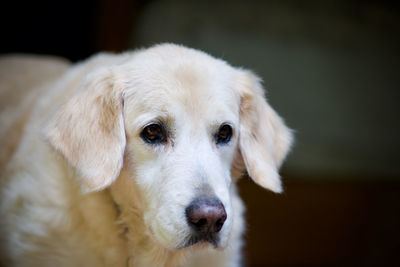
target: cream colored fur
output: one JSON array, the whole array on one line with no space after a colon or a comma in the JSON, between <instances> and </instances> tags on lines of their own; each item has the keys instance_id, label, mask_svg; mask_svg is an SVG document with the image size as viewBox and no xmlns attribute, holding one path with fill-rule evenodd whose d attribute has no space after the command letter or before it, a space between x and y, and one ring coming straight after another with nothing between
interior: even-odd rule
<instances>
[{"instance_id":1,"label":"cream colored fur","mask_svg":"<svg viewBox=\"0 0 400 267\"><path fill-rule=\"evenodd\" d=\"M7 266L239 266L241 261L242 234L244 229L243 205L236 190L236 181L246 169L252 179L258 184L275 192L282 191L280 179L277 171L291 144L292 135L281 119L265 101L259 79L251 72L233 67L202 52L171 44L165 44L126 54L100 54L74 66L60 59L13 56L0 59L1 121L0 144L2 148L0 160L0 262ZM204 185L225 205L227 219L220 233L217 248L205 242L185 247L191 232L185 217L185 208ZM166 144L148 145L140 136L141 131L149 122L160 121L168 125L171 134ZM218 146L213 139L215 132L222 123L229 123L233 129L233 136L229 144Z\"/></svg>"}]
</instances>

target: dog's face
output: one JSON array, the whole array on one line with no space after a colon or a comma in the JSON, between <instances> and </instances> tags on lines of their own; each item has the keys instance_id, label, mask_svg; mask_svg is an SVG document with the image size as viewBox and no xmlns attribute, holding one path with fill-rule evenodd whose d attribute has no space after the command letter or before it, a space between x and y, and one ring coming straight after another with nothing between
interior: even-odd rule
<instances>
[{"instance_id":1,"label":"dog's face","mask_svg":"<svg viewBox=\"0 0 400 267\"><path fill-rule=\"evenodd\" d=\"M259 185L277 192L281 190L277 169L286 154L291 141L291 134L280 119L264 100L258 80L253 74L230 66L224 62L197 51L173 45L162 45L136 53L127 62L95 71L89 75L81 90L54 116L47 129L47 136L53 146L60 151L77 171L83 186L87 191L100 190L110 185L119 176L122 166L132 187L140 192L142 219L151 238L165 248L179 249L201 242L209 243L216 247L224 247L228 241L234 218L231 202L231 183L245 167L250 175Z\"/></svg>"},{"instance_id":2,"label":"dog's face","mask_svg":"<svg viewBox=\"0 0 400 267\"><path fill-rule=\"evenodd\" d=\"M125 90L124 101L124 117L127 140L126 152L130 158L132 174L147 203L144 213L145 224L149 226L150 232L155 239L164 246L171 248L185 247L198 241L207 241L217 246L225 245L232 225L232 214L229 191L231 182L230 170L237 144L239 128L239 112L240 95L233 90L234 74L228 66L215 60L213 65L201 58L195 65L188 62L175 62L173 58L167 62L153 57L151 71L143 71L145 66L135 65L130 73L130 78L137 81ZM201 217L202 209L209 209L216 214L216 218L204 211L203 217L212 225L196 226L196 222L190 221L190 206L192 202L200 199L211 199L222 204L220 209L211 205L198 207L197 213ZM221 231L213 231L214 224L221 224Z\"/></svg>"}]
</instances>

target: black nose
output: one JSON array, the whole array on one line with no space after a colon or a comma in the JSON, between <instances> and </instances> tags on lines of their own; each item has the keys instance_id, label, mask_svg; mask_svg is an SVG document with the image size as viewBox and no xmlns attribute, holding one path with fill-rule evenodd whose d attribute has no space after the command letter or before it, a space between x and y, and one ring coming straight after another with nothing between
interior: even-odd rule
<instances>
[{"instance_id":1,"label":"black nose","mask_svg":"<svg viewBox=\"0 0 400 267\"><path fill-rule=\"evenodd\" d=\"M221 229L227 217L225 209L221 201L216 198L198 198L193 200L186 209L186 214L187 220L189 224L197 233L205 235L219 232Z\"/></svg>"}]
</instances>

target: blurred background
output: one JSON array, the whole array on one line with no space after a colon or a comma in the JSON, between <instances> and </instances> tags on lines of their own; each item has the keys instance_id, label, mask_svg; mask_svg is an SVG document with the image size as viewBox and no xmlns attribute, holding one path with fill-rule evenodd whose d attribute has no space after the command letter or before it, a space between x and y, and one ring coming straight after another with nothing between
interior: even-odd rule
<instances>
[{"instance_id":1,"label":"blurred background","mask_svg":"<svg viewBox=\"0 0 400 267\"><path fill-rule=\"evenodd\" d=\"M245 262L250 266L327 264L336 266L377 264L382 265L400 265L400 120L400 1L348 0L265 1L255 0L198 1L180 0L101 0L97 1L53 1L45 4L40 1L3 1L0 19L1 40L0 53L24 53L51 54L66 57L75 63L99 51L122 51L149 46L161 42L174 42L203 50L234 65L251 69L263 78L269 102L295 131L296 143L281 171L285 186L285 193L277 195L257 187L246 177L240 181L240 192L248 207L247 214L248 228L246 233Z\"/></svg>"}]
</instances>

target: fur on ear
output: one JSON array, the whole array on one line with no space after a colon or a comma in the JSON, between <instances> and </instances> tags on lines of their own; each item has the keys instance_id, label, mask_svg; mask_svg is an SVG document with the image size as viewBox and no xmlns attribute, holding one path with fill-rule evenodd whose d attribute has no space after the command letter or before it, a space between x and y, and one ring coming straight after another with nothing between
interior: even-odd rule
<instances>
[{"instance_id":1,"label":"fur on ear","mask_svg":"<svg viewBox=\"0 0 400 267\"><path fill-rule=\"evenodd\" d=\"M99 69L87 75L83 83L74 96L65 104L60 108L49 122L45 130L45 134L47 139L54 148L62 154L69 163L76 171L81 183L81 187L84 192L88 192L100 190L110 185L118 176L123 164L123 158L126 142L123 117L123 103L122 96L123 86L117 83L114 73L109 69Z\"/></svg>"},{"instance_id":2,"label":"fur on ear","mask_svg":"<svg viewBox=\"0 0 400 267\"><path fill-rule=\"evenodd\" d=\"M257 184L274 192L278 193L282 192L282 186L278 170L291 146L293 138L291 130L286 127L283 121L273 109L269 105L265 99L262 86L258 77L249 71L243 70L239 70L238 87L241 101L240 108L239 150L235 160L233 170L237 172L245 167L249 175Z\"/></svg>"}]
</instances>

